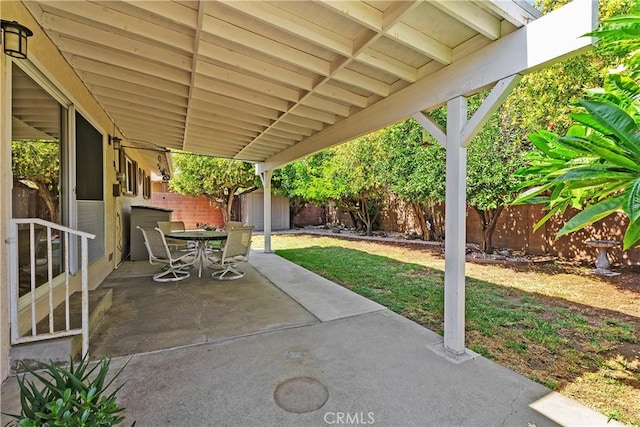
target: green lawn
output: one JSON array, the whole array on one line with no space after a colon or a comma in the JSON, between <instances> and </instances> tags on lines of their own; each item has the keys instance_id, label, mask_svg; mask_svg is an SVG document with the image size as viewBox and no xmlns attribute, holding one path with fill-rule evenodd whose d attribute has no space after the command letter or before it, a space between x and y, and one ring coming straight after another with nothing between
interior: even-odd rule
<instances>
[{"instance_id":1,"label":"green lawn","mask_svg":"<svg viewBox=\"0 0 640 427\"><path fill-rule=\"evenodd\" d=\"M640 426L640 362L637 354L639 319L635 312L625 313L592 304L585 288L594 295L605 293L606 299L615 304L616 296L606 283L560 266L520 269L491 265L468 264L466 288L466 341L469 348L553 389L578 400L610 417ZM351 241L328 237L293 235L273 236L272 245L277 254L350 289L442 335L444 263L441 255L425 249L359 241ZM262 247L261 236L256 236L253 247Z\"/></svg>"}]
</instances>

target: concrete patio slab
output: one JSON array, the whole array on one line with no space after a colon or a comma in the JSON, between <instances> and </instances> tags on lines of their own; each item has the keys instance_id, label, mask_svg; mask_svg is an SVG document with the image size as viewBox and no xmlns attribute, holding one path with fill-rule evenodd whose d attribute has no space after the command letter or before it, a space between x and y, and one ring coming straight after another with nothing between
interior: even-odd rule
<instances>
[{"instance_id":1,"label":"concrete patio slab","mask_svg":"<svg viewBox=\"0 0 640 427\"><path fill-rule=\"evenodd\" d=\"M119 403L126 408L127 425L136 420L138 426L320 426L351 425L410 426L612 426L604 416L480 356L453 361L437 353L442 337L388 310L272 254L253 253L250 264L241 266L247 273L244 279L231 282L216 282L207 277L190 279L177 283L156 284L147 276L134 274L129 278L112 274L103 285L114 290L114 307L105 321L100 336L92 338L92 354L127 354L112 360L112 373L129 361L117 384L125 384L119 393ZM19 412L19 394L15 378L9 378L1 387L2 412ZM10 420L3 415L2 425Z\"/></svg>"},{"instance_id":2,"label":"concrete patio slab","mask_svg":"<svg viewBox=\"0 0 640 427\"><path fill-rule=\"evenodd\" d=\"M114 356L128 355L176 347L203 343L261 332L319 322L314 316L281 291L248 264L242 266L246 273L244 279L232 281L216 281L205 273L201 279L195 275L183 281L162 283L153 282L150 276L155 271L150 271L148 275L134 275L130 278L122 278L120 272L128 269L134 272L129 264L108 278L100 287L113 289L113 305L105 320L91 339L90 352L93 356L107 354ZM147 271L147 266L141 265Z\"/></svg>"}]
</instances>

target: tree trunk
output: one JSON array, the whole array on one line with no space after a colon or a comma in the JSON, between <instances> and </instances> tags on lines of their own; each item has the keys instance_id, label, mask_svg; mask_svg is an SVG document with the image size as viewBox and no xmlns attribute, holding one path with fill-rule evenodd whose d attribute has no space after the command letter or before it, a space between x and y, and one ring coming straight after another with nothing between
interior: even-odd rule
<instances>
[{"instance_id":1,"label":"tree trunk","mask_svg":"<svg viewBox=\"0 0 640 427\"><path fill-rule=\"evenodd\" d=\"M36 182L38 189L39 194L45 203L50 216L43 219L56 223L60 223L58 216L58 212L56 204L50 191L47 185L40 182Z\"/></svg>"},{"instance_id":2,"label":"tree trunk","mask_svg":"<svg viewBox=\"0 0 640 427\"><path fill-rule=\"evenodd\" d=\"M499 217L504 208L502 205L494 209L481 210L475 207L474 208L480 219L482 227L482 239L481 250L486 253L490 253L494 250L493 246L492 239L497 223Z\"/></svg>"},{"instance_id":3,"label":"tree trunk","mask_svg":"<svg viewBox=\"0 0 640 427\"><path fill-rule=\"evenodd\" d=\"M431 239L435 241L442 241L444 237L444 220L443 215L436 212L436 204L432 202L428 202L426 205L426 209L430 214L428 220L431 226Z\"/></svg>"},{"instance_id":4,"label":"tree trunk","mask_svg":"<svg viewBox=\"0 0 640 427\"><path fill-rule=\"evenodd\" d=\"M360 219L363 223L365 227L367 236L373 236L373 224L378 214L371 215L369 211L369 206L366 198L362 198L360 201L360 208L357 214Z\"/></svg>"},{"instance_id":5,"label":"tree trunk","mask_svg":"<svg viewBox=\"0 0 640 427\"><path fill-rule=\"evenodd\" d=\"M431 232L430 228L426 221L426 220L422 206L419 202L413 201L412 206L416 215L421 231L422 239L426 241L430 240L430 236Z\"/></svg>"},{"instance_id":6,"label":"tree trunk","mask_svg":"<svg viewBox=\"0 0 640 427\"><path fill-rule=\"evenodd\" d=\"M227 196L226 205L226 211L224 215L226 217L224 218L225 224L231 219L233 205L235 198L235 193L237 189L238 188L234 187L229 189L229 192Z\"/></svg>"},{"instance_id":7,"label":"tree trunk","mask_svg":"<svg viewBox=\"0 0 640 427\"><path fill-rule=\"evenodd\" d=\"M360 222L361 222L357 215L350 209L346 208L348 209L346 209L352 221L353 225L353 226L356 230L360 228Z\"/></svg>"}]
</instances>

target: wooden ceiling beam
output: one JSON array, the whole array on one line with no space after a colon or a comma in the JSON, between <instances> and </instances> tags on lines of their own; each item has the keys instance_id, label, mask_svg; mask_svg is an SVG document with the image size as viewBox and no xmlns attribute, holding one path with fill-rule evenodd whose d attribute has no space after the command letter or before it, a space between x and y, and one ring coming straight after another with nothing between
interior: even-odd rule
<instances>
[{"instance_id":1,"label":"wooden ceiling beam","mask_svg":"<svg viewBox=\"0 0 640 427\"><path fill-rule=\"evenodd\" d=\"M333 85L328 82L319 86L315 89L314 93L346 103L354 105L361 108L365 108L368 104L368 98L334 85Z\"/></svg>"},{"instance_id":2,"label":"wooden ceiling beam","mask_svg":"<svg viewBox=\"0 0 640 427\"><path fill-rule=\"evenodd\" d=\"M303 99L299 104L306 106L319 110L335 114L343 117L347 117L350 113L350 108L346 105L335 102L318 96L313 95Z\"/></svg>"},{"instance_id":3,"label":"wooden ceiling beam","mask_svg":"<svg viewBox=\"0 0 640 427\"><path fill-rule=\"evenodd\" d=\"M313 133L311 128L304 127L289 123L287 123L284 121L280 121L271 128L274 129L282 130L284 131L305 136L309 136Z\"/></svg>"},{"instance_id":4,"label":"wooden ceiling beam","mask_svg":"<svg viewBox=\"0 0 640 427\"><path fill-rule=\"evenodd\" d=\"M289 102L283 100L275 97L258 93L250 89L227 84L219 80L197 74L194 85L194 93L199 92L201 95L204 91L212 94L216 94L239 100L251 104L268 108L277 111L286 111L290 106Z\"/></svg>"},{"instance_id":5,"label":"wooden ceiling beam","mask_svg":"<svg viewBox=\"0 0 640 427\"><path fill-rule=\"evenodd\" d=\"M279 60L287 62L300 68L305 69L324 76L329 75L330 71L330 62L301 51L248 30L235 26L213 16L205 15L203 25L203 32L207 34L222 38L241 45L253 50L268 54Z\"/></svg>"},{"instance_id":6,"label":"wooden ceiling beam","mask_svg":"<svg viewBox=\"0 0 640 427\"><path fill-rule=\"evenodd\" d=\"M313 78L260 60L254 57L202 40L200 44L198 54L202 57L212 63L224 63L260 76L301 89L308 91L312 90L314 83Z\"/></svg>"},{"instance_id":7,"label":"wooden ceiling beam","mask_svg":"<svg viewBox=\"0 0 640 427\"><path fill-rule=\"evenodd\" d=\"M128 0L122 0L130 5L154 14L163 18L192 29L197 28L197 11L173 1L150 1Z\"/></svg>"},{"instance_id":8,"label":"wooden ceiling beam","mask_svg":"<svg viewBox=\"0 0 640 427\"><path fill-rule=\"evenodd\" d=\"M138 96L149 99L159 102L163 102L186 108L186 97L179 94L165 92L146 86L111 78L107 76L90 73L82 73L85 84L92 87L101 88L101 94L114 93L113 97L123 96L121 97Z\"/></svg>"},{"instance_id":9,"label":"wooden ceiling beam","mask_svg":"<svg viewBox=\"0 0 640 427\"><path fill-rule=\"evenodd\" d=\"M300 17L267 2L253 2L232 0L223 2L226 6L249 16L260 21L265 22L296 37L301 38L334 52L344 56L350 56L353 50L352 41L342 35L322 27L313 22Z\"/></svg>"},{"instance_id":10,"label":"wooden ceiling beam","mask_svg":"<svg viewBox=\"0 0 640 427\"><path fill-rule=\"evenodd\" d=\"M296 115L291 114L287 114L282 117L278 123L279 124L280 122L289 123L298 126L312 129L316 131L322 130L324 128L324 124L322 121L314 120Z\"/></svg>"},{"instance_id":11,"label":"wooden ceiling beam","mask_svg":"<svg viewBox=\"0 0 640 427\"><path fill-rule=\"evenodd\" d=\"M274 83L268 82L258 78L229 69L218 66L207 62L197 61L196 72L204 76L213 78L228 83L233 84L272 96L288 101L297 102L300 98L300 94L298 90L293 89Z\"/></svg>"},{"instance_id":12,"label":"wooden ceiling beam","mask_svg":"<svg viewBox=\"0 0 640 427\"><path fill-rule=\"evenodd\" d=\"M156 44L160 43L175 49L190 53L193 53L193 37L168 29L164 26L158 25L95 3L84 1L62 1L41 2L44 11L68 16L73 15L75 19L90 25L113 28L115 32L128 35L135 39L145 39Z\"/></svg>"},{"instance_id":13,"label":"wooden ceiling beam","mask_svg":"<svg viewBox=\"0 0 640 427\"><path fill-rule=\"evenodd\" d=\"M472 3L456 1L438 0L434 0L430 3L434 6L483 35L490 40L497 40L501 35L501 27L500 20L496 18Z\"/></svg>"},{"instance_id":14,"label":"wooden ceiling beam","mask_svg":"<svg viewBox=\"0 0 640 427\"><path fill-rule=\"evenodd\" d=\"M379 32L383 30L383 20L384 16L382 12L362 1L345 1L323 0L321 1L326 7L330 8L347 18L374 31Z\"/></svg>"},{"instance_id":15,"label":"wooden ceiling beam","mask_svg":"<svg viewBox=\"0 0 640 427\"><path fill-rule=\"evenodd\" d=\"M398 22L386 32L387 36L396 40L404 45L425 55L443 64L447 65L452 62L452 48L402 22Z\"/></svg>"},{"instance_id":16,"label":"wooden ceiling beam","mask_svg":"<svg viewBox=\"0 0 640 427\"><path fill-rule=\"evenodd\" d=\"M105 102L115 106L120 105L124 106L128 105L145 110L153 109L163 111L181 117L186 118L186 108L182 105L137 95L132 96L131 94L107 87L92 85L92 93Z\"/></svg>"},{"instance_id":17,"label":"wooden ceiling beam","mask_svg":"<svg viewBox=\"0 0 640 427\"><path fill-rule=\"evenodd\" d=\"M158 77L173 82L188 86L190 82L190 72L177 69L164 64L153 62L113 50L109 48L89 44L73 39L62 36L53 38L57 38L57 43L63 53L67 53L79 56L100 62L113 63L118 64L123 68L148 75Z\"/></svg>"},{"instance_id":18,"label":"wooden ceiling beam","mask_svg":"<svg viewBox=\"0 0 640 427\"><path fill-rule=\"evenodd\" d=\"M371 92L380 96L388 96L390 92L390 85L383 82L354 71L344 68L342 68L334 73L332 77L333 79Z\"/></svg>"},{"instance_id":19,"label":"wooden ceiling beam","mask_svg":"<svg viewBox=\"0 0 640 427\"><path fill-rule=\"evenodd\" d=\"M417 69L413 67L372 49L367 49L358 55L355 59L358 61L411 83L416 82L418 75Z\"/></svg>"},{"instance_id":20,"label":"wooden ceiling beam","mask_svg":"<svg viewBox=\"0 0 640 427\"><path fill-rule=\"evenodd\" d=\"M180 95L186 98L188 95L188 86L152 76L140 74L134 71L119 67L114 65L96 61L78 56L68 55L68 59L70 63L77 71L80 76L84 80L83 76L85 72L106 77L118 81L124 82L127 84L135 84L141 86L148 86L158 91L162 91L168 94Z\"/></svg>"},{"instance_id":21,"label":"wooden ceiling beam","mask_svg":"<svg viewBox=\"0 0 640 427\"><path fill-rule=\"evenodd\" d=\"M47 13L43 13L43 28L59 34L67 38L81 39L86 42L100 46L104 48L122 52L159 63L169 67L190 71L192 59L191 55L175 52L159 46L146 42L137 40L127 36L107 31L93 25L89 25Z\"/></svg>"},{"instance_id":22,"label":"wooden ceiling beam","mask_svg":"<svg viewBox=\"0 0 640 427\"><path fill-rule=\"evenodd\" d=\"M245 103L225 97L219 96L220 97L198 98L193 98L192 105L194 111L200 111L204 113L211 112L225 112L225 114L235 114L239 120L245 121L250 120L263 126L268 126L278 117L278 113L272 110L257 106L249 105Z\"/></svg>"},{"instance_id":23,"label":"wooden ceiling beam","mask_svg":"<svg viewBox=\"0 0 640 427\"><path fill-rule=\"evenodd\" d=\"M291 114L326 123L331 124L335 123L336 117L334 114L321 111L302 105L297 105L288 112Z\"/></svg>"}]
</instances>

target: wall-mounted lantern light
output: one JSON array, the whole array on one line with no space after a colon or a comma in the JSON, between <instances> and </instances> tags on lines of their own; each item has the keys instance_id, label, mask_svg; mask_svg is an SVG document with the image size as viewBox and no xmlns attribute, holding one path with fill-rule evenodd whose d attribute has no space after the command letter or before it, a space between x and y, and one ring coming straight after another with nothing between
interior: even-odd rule
<instances>
[{"instance_id":1,"label":"wall-mounted lantern light","mask_svg":"<svg viewBox=\"0 0 640 427\"><path fill-rule=\"evenodd\" d=\"M121 148L121 139L117 137L113 136L110 136L109 138L112 145L112 148L115 150L120 150Z\"/></svg>"},{"instance_id":2,"label":"wall-mounted lantern light","mask_svg":"<svg viewBox=\"0 0 640 427\"><path fill-rule=\"evenodd\" d=\"M1 20L0 24L2 30L3 36L2 40L4 53L15 58L25 59L27 56L27 39L33 35L33 32L28 28L14 21Z\"/></svg>"}]
</instances>

